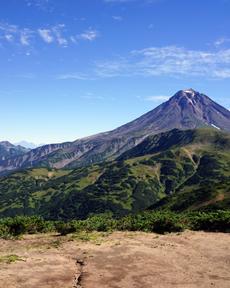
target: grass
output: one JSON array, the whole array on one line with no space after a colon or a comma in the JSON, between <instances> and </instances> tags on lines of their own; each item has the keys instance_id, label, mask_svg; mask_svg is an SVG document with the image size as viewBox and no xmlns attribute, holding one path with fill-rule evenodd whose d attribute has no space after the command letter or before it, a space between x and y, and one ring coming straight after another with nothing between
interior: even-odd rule
<instances>
[{"instance_id":1,"label":"grass","mask_svg":"<svg viewBox=\"0 0 230 288\"><path fill-rule=\"evenodd\" d=\"M19 256L15 254L12 254L8 255L0 256L0 263L5 264L9 264L14 263L20 261L25 261L24 259Z\"/></svg>"},{"instance_id":2,"label":"grass","mask_svg":"<svg viewBox=\"0 0 230 288\"><path fill-rule=\"evenodd\" d=\"M79 188L82 189L83 189L88 186L94 183L98 178L100 174L100 171L93 171L91 172L87 175L87 176L80 179L77 183Z\"/></svg>"},{"instance_id":3,"label":"grass","mask_svg":"<svg viewBox=\"0 0 230 288\"><path fill-rule=\"evenodd\" d=\"M103 241L104 243L105 237L106 237L111 233L107 232L102 232L94 231L90 232L86 231L80 231L72 234L70 239L73 240L75 240L83 242L88 242L92 243L96 245L101 245Z\"/></svg>"}]
</instances>

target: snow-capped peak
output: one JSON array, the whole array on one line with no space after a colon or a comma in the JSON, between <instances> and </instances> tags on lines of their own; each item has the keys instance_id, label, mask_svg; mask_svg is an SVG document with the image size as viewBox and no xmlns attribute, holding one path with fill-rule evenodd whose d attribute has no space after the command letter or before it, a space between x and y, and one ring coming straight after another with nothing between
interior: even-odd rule
<instances>
[{"instance_id":1,"label":"snow-capped peak","mask_svg":"<svg viewBox=\"0 0 230 288\"><path fill-rule=\"evenodd\" d=\"M191 89L187 89L183 90L184 93L189 94L192 96L194 96L196 92L192 89L190 88Z\"/></svg>"}]
</instances>

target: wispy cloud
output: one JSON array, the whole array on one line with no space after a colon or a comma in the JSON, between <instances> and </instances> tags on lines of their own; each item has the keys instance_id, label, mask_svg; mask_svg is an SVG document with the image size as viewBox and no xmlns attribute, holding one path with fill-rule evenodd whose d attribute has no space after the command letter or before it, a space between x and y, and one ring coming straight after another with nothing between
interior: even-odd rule
<instances>
[{"instance_id":1,"label":"wispy cloud","mask_svg":"<svg viewBox=\"0 0 230 288\"><path fill-rule=\"evenodd\" d=\"M112 16L112 19L119 22L123 20L123 17L119 16Z\"/></svg>"},{"instance_id":2,"label":"wispy cloud","mask_svg":"<svg viewBox=\"0 0 230 288\"><path fill-rule=\"evenodd\" d=\"M29 7L33 7L31 8L35 7L34 8L48 12L52 12L53 10L54 5L53 1L49 0L24 0L28 8Z\"/></svg>"},{"instance_id":3,"label":"wispy cloud","mask_svg":"<svg viewBox=\"0 0 230 288\"><path fill-rule=\"evenodd\" d=\"M38 29L38 32L43 41L49 44L55 42L59 44L61 46L68 46L68 40L66 35L65 37L63 30L65 27L65 25L63 24L58 24L58 25L51 27L48 29ZM70 36L69 38L71 41L71 37L73 37L74 36Z\"/></svg>"},{"instance_id":4,"label":"wispy cloud","mask_svg":"<svg viewBox=\"0 0 230 288\"><path fill-rule=\"evenodd\" d=\"M52 43L54 39L52 35L52 31L49 29L38 29L38 32L43 41L45 41L47 43Z\"/></svg>"},{"instance_id":5,"label":"wispy cloud","mask_svg":"<svg viewBox=\"0 0 230 288\"><path fill-rule=\"evenodd\" d=\"M154 96L149 96L144 98L144 100L148 101L157 102L166 101L171 97L167 96L161 95L158 95Z\"/></svg>"},{"instance_id":6,"label":"wispy cloud","mask_svg":"<svg viewBox=\"0 0 230 288\"><path fill-rule=\"evenodd\" d=\"M30 45L30 41L33 36L33 32L34 33L31 29L27 28L20 28L16 25L12 25L7 23L0 23L0 40L2 41L4 40L10 43L18 42L20 44L24 46L28 46Z\"/></svg>"},{"instance_id":7,"label":"wispy cloud","mask_svg":"<svg viewBox=\"0 0 230 288\"><path fill-rule=\"evenodd\" d=\"M134 50L125 56L120 56L114 59L97 61L88 70L88 72L84 72L83 74L79 71L75 73L66 74L58 76L58 79L67 80L67 79L86 80L94 80L100 78L125 77L131 77L135 76L142 77L151 77L164 76L180 78L183 77L202 77L216 79L221 79L230 78L230 49L223 49L208 51L187 49L175 46L167 46L165 47L151 47L139 50Z\"/></svg>"},{"instance_id":8,"label":"wispy cloud","mask_svg":"<svg viewBox=\"0 0 230 288\"><path fill-rule=\"evenodd\" d=\"M91 77L93 78L89 77L89 75L81 73L69 73L67 74L58 75L56 78L58 80L93 80L96 78Z\"/></svg>"},{"instance_id":9,"label":"wispy cloud","mask_svg":"<svg viewBox=\"0 0 230 288\"><path fill-rule=\"evenodd\" d=\"M230 38L224 37L220 37L222 38L217 39L214 43L215 46L218 47L222 45L230 42Z\"/></svg>"},{"instance_id":10,"label":"wispy cloud","mask_svg":"<svg viewBox=\"0 0 230 288\"><path fill-rule=\"evenodd\" d=\"M64 34L63 30L66 28L65 24L60 24L58 25L57 25L53 27L52 26L52 31L55 36L55 38L58 44L61 46L67 47L68 45L68 41L66 37L66 36L62 35Z\"/></svg>"},{"instance_id":11,"label":"wispy cloud","mask_svg":"<svg viewBox=\"0 0 230 288\"><path fill-rule=\"evenodd\" d=\"M88 100L104 100L105 98L101 96L95 95L92 93L90 92L80 97L81 99Z\"/></svg>"},{"instance_id":12,"label":"wispy cloud","mask_svg":"<svg viewBox=\"0 0 230 288\"><path fill-rule=\"evenodd\" d=\"M30 41L31 35L34 33L29 29L22 29L24 30L20 31L20 43L25 46L29 46L30 45Z\"/></svg>"},{"instance_id":13,"label":"wispy cloud","mask_svg":"<svg viewBox=\"0 0 230 288\"><path fill-rule=\"evenodd\" d=\"M3 42L25 46L29 46L38 41L41 40L46 44L56 43L58 45L62 47L67 47L69 43L76 44L79 42L87 40L90 41L94 41L99 36L99 32L91 28L80 33L76 33L75 35L69 33L67 28L66 28L65 24L60 24L52 26L43 27L39 27L36 29L32 29L25 27L22 28L16 25L12 25L7 23L0 23L0 41L3 45Z\"/></svg>"},{"instance_id":14,"label":"wispy cloud","mask_svg":"<svg viewBox=\"0 0 230 288\"><path fill-rule=\"evenodd\" d=\"M7 41L9 42L13 42L14 40L14 36L11 34L5 34L4 36Z\"/></svg>"},{"instance_id":15,"label":"wispy cloud","mask_svg":"<svg viewBox=\"0 0 230 288\"><path fill-rule=\"evenodd\" d=\"M195 76L217 78L230 78L230 49L221 49L217 51L211 51L191 50L174 46L167 46L165 47L152 47L140 50L131 51L126 57L119 57L118 59L101 61L96 63L96 66L93 73L100 77L111 77L134 76L142 76L146 77L151 76L170 76L175 77L190 76Z\"/></svg>"},{"instance_id":16,"label":"wispy cloud","mask_svg":"<svg viewBox=\"0 0 230 288\"><path fill-rule=\"evenodd\" d=\"M87 30L80 34L77 38L80 39L84 40L93 41L97 38L98 38L99 34L98 31L90 29Z\"/></svg>"}]
</instances>

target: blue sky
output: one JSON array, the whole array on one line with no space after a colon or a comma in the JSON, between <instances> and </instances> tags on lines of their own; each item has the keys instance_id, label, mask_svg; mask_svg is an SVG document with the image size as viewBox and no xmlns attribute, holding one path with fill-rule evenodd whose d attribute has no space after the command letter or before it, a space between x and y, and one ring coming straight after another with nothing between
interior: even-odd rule
<instances>
[{"instance_id":1,"label":"blue sky","mask_svg":"<svg viewBox=\"0 0 230 288\"><path fill-rule=\"evenodd\" d=\"M92 0L1 0L0 5L0 89L1 108L0 119L2 124L0 130L0 140L8 140L12 142L26 140L38 143L44 143L68 141L115 128L139 116L155 107L179 90L191 87L206 94L227 108L230 108L230 0Z\"/></svg>"}]
</instances>

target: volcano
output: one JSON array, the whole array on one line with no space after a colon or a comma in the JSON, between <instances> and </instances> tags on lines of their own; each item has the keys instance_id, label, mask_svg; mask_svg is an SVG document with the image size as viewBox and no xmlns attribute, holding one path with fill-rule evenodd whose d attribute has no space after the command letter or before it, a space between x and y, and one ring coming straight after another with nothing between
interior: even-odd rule
<instances>
[{"instance_id":1,"label":"volcano","mask_svg":"<svg viewBox=\"0 0 230 288\"><path fill-rule=\"evenodd\" d=\"M69 142L58 144L51 144L39 147L19 156L14 156L5 160L0 160L0 172L4 173L8 171L24 168L38 167L69 168L73 168L115 159L128 150L143 141L147 136L157 134L175 129L185 130L206 127L212 127L219 130L230 132L230 111L215 102L207 96L192 89L186 89L179 91L165 103L163 103L151 111L132 121L114 130L107 132L80 139L73 142Z\"/></svg>"}]
</instances>

